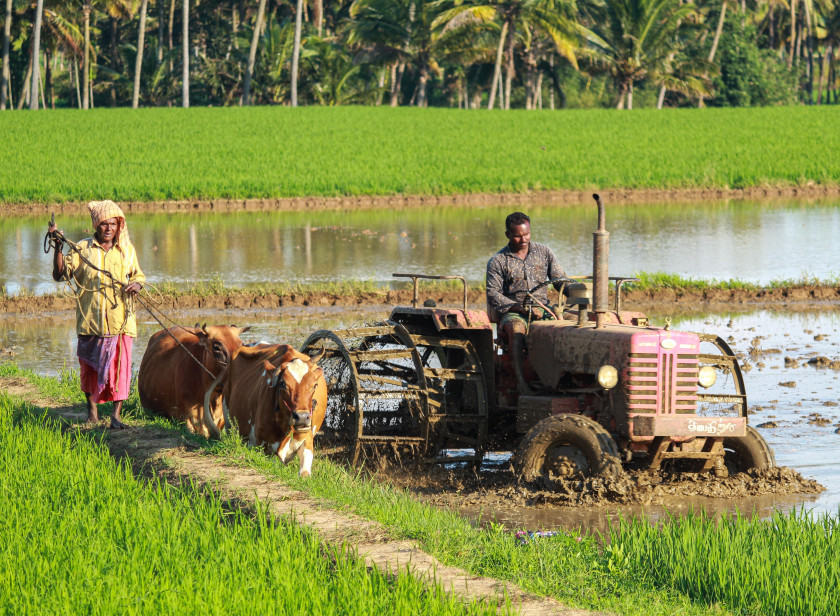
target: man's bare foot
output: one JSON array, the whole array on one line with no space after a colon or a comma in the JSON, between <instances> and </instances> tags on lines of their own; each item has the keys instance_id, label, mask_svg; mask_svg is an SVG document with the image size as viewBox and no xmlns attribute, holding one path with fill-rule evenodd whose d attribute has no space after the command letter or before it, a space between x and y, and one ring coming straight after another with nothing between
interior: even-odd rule
<instances>
[{"instance_id":1,"label":"man's bare foot","mask_svg":"<svg viewBox=\"0 0 840 616\"><path fill-rule=\"evenodd\" d=\"M86 423L90 424L94 424L99 422L99 418L97 413L89 413L87 418Z\"/></svg>"},{"instance_id":2,"label":"man's bare foot","mask_svg":"<svg viewBox=\"0 0 840 616\"><path fill-rule=\"evenodd\" d=\"M112 417L110 423L110 429L115 430L120 430L127 429L128 426L116 418Z\"/></svg>"}]
</instances>

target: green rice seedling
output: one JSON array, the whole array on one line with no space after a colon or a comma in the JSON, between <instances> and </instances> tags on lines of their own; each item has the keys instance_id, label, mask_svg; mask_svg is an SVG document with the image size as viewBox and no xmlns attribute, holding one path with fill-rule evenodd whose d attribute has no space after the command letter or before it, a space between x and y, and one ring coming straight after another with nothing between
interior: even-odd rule
<instances>
[{"instance_id":1,"label":"green rice seedling","mask_svg":"<svg viewBox=\"0 0 840 616\"><path fill-rule=\"evenodd\" d=\"M104 195L119 201L409 194L422 195L516 192L559 189L731 187L840 183L840 136L836 130L837 110L831 106L777 108L638 110L626 114L608 110L565 110L561 112L464 112L459 110L368 107L292 108L272 107L163 109L96 109L85 113L84 122L76 110L59 110L45 114L2 114L0 132L15 151L0 162L0 203L84 201Z\"/></svg>"},{"instance_id":2,"label":"green rice seedling","mask_svg":"<svg viewBox=\"0 0 840 616\"><path fill-rule=\"evenodd\" d=\"M639 519L623 519L609 531L609 546L602 554L603 568L619 567L629 574L663 586L675 588L695 598L728 604L738 614L757 614L769 616L789 616L805 614L820 616L840 613L840 562L837 557L840 541L837 517L822 513L818 516L801 509L788 514L776 512L767 520L746 517L741 514L719 517L709 516L703 512L672 518L657 528Z\"/></svg>"},{"instance_id":3,"label":"green rice seedling","mask_svg":"<svg viewBox=\"0 0 840 616\"><path fill-rule=\"evenodd\" d=\"M38 411L0 394L0 494L0 577L0 606L10 613L79 614L252 614L255 610L280 613L355 614L496 614L494 603L464 605L438 588L404 573L370 571L349 546L324 546L311 532L289 521L275 518L261 504L251 513L189 485L176 489L164 483L137 481L126 464L114 462L101 441L71 431L64 434Z\"/></svg>"}]
</instances>

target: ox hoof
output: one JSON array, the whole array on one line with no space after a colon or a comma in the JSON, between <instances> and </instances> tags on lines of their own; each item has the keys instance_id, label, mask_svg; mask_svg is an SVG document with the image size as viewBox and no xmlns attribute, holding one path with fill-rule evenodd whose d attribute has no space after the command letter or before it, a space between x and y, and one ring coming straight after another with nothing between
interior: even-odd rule
<instances>
[{"instance_id":1,"label":"ox hoof","mask_svg":"<svg viewBox=\"0 0 840 616\"><path fill-rule=\"evenodd\" d=\"M299 472L299 477L304 478L309 478L311 474L309 471L304 471L306 470Z\"/></svg>"}]
</instances>

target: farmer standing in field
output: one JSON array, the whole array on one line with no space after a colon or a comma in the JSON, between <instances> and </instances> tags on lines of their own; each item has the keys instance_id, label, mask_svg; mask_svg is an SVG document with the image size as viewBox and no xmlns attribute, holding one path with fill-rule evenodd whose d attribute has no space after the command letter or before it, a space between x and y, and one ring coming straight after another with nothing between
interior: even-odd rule
<instances>
[{"instance_id":1,"label":"farmer standing in field","mask_svg":"<svg viewBox=\"0 0 840 616\"><path fill-rule=\"evenodd\" d=\"M128 398L131 375L131 356L133 341L137 334L136 320L133 312L132 299L141 290L145 277L139 266L134 248L130 241L123 211L112 200L88 203L95 235L76 244L66 258L61 252L61 240L53 234L58 230L52 222L49 226L49 233L57 244L53 264L53 279L75 283L76 301L76 329L78 337L77 352L80 364L81 391L85 392L89 422L99 422L97 407L98 402L113 401L113 412L110 423L110 429L123 429L127 427L120 418L123 401Z\"/></svg>"},{"instance_id":2,"label":"farmer standing in field","mask_svg":"<svg viewBox=\"0 0 840 616\"><path fill-rule=\"evenodd\" d=\"M507 216L505 222L508 244L496 253L488 262L486 273L486 295L488 310L492 320L498 322L498 328L504 333L511 356L513 369L519 393L526 396L532 393L524 376L524 355L525 339L530 321L551 318L550 314L538 307L526 308L524 304L528 290L548 280L565 277L565 273L557 261L553 253L547 246L531 241L530 218L524 213L516 212ZM548 303L547 286L534 293L535 297L547 307Z\"/></svg>"}]
</instances>

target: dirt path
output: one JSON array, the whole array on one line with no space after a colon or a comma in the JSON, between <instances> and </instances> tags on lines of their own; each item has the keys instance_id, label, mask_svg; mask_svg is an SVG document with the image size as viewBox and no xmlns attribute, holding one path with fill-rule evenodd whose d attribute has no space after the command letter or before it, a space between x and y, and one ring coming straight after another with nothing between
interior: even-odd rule
<instances>
[{"instance_id":1,"label":"dirt path","mask_svg":"<svg viewBox=\"0 0 840 616\"><path fill-rule=\"evenodd\" d=\"M522 615L597 616L598 613L570 608L551 598L533 596L512 583L491 578L474 576L463 570L445 565L420 549L417 542L395 538L380 524L351 514L328 508L321 502L253 470L226 464L214 457L194 450L182 439L167 432L150 428L135 428L124 431L108 431L104 421L88 430L105 431L107 445L115 458L128 460L137 474L146 475L152 472L175 484L190 480L215 492L224 498L237 500L251 507L257 499L273 508L274 514L292 519L315 530L323 541L339 546L345 543L353 545L368 566L375 566L382 572L410 570L416 577L437 583L466 600L493 598L504 604L506 594L512 606L517 606ZM39 407L47 407L71 424L85 419L84 406L56 406L54 401L41 396L34 386L21 378L0 378L0 389Z\"/></svg>"},{"instance_id":2,"label":"dirt path","mask_svg":"<svg viewBox=\"0 0 840 616\"><path fill-rule=\"evenodd\" d=\"M840 297L840 285L805 286L751 290L743 289L720 290L664 289L623 292L622 299L625 309L644 311L722 311L748 307L760 307L770 309L834 309ZM222 293L211 295L184 294L155 297L159 309L166 312L174 310L226 310L273 309L291 307L334 307L411 305L412 291L408 289L345 292L337 293L315 290L280 294L274 293L260 293L232 289ZM74 299L61 295L23 295L19 296L0 296L0 313L31 314L72 310L75 306ZM430 290L421 293L420 300L434 299L439 306L456 307L463 303L463 291ZM474 288L468 292L468 304L471 309L484 309L485 301L484 290Z\"/></svg>"},{"instance_id":3,"label":"dirt path","mask_svg":"<svg viewBox=\"0 0 840 616\"><path fill-rule=\"evenodd\" d=\"M731 199L767 200L788 198L807 199L840 196L840 186L829 186L810 183L799 186L761 186L738 189L724 188L641 189L559 190L516 193L480 193L456 195L402 195L319 197L297 197L266 199L224 199L145 202L121 202L121 207L127 212L138 213L211 212L333 210L350 210L413 207L544 205L560 206L592 202L592 192L598 192L608 204L703 201ZM71 202L59 204L20 204L8 203L1 206L5 215L48 215L53 212L62 215L87 213L84 204Z\"/></svg>"}]
</instances>

